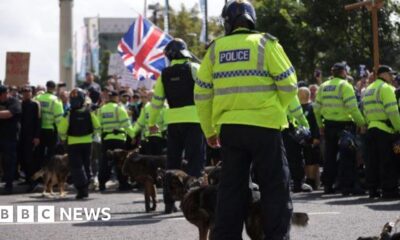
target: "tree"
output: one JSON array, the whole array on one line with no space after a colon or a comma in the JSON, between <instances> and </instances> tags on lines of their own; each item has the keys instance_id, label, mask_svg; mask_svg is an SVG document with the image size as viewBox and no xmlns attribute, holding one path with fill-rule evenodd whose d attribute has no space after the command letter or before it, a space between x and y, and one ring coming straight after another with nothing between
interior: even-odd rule
<instances>
[{"instance_id":1,"label":"tree","mask_svg":"<svg viewBox=\"0 0 400 240\"><path fill-rule=\"evenodd\" d=\"M290 0L256 0L256 9L258 16L258 30L267 31L279 38L289 57L295 66L300 79L311 79L315 68L320 68L327 72L333 63L344 60L354 68L360 64L366 64L371 69L373 65L372 61L372 38L370 13L366 10L346 12L343 6L355 2L355 0L333 0L329 1L307 0L296 1ZM400 53L400 43L399 38L400 24L394 20L400 16L400 3L392 0L388 0L386 6L379 13L379 37L381 49L381 62L400 68L400 61L398 57Z\"/></svg>"},{"instance_id":2,"label":"tree","mask_svg":"<svg viewBox=\"0 0 400 240\"><path fill-rule=\"evenodd\" d=\"M170 8L170 15L169 34L174 37L178 38L182 38L188 45L193 54L202 59L206 51L206 44L200 42L200 37L202 22L199 16L199 8L197 4L190 9L187 9L183 3L178 13L174 9ZM208 18L209 35L211 39L220 36L222 33L222 27L218 26L218 18ZM164 26L162 12L160 12L158 24L158 26Z\"/></svg>"}]
</instances>

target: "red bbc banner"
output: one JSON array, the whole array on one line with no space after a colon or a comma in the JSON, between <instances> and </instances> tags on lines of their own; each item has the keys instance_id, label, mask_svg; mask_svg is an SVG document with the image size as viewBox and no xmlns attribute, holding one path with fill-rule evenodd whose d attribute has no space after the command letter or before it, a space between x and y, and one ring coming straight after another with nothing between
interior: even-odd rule
<instances>
[{"instance_id":1,"label":"red bbc banner","mask_svg":"<svg viewBox=\"0 0 400 240\"><path fill-rule=\"evenodd\" d=\"M29 73L30 53L28 52L7 52L6 61L6 73L5 84L11 86L20 86L25 85L29 83Z\"/></svg>"}]
</instances>

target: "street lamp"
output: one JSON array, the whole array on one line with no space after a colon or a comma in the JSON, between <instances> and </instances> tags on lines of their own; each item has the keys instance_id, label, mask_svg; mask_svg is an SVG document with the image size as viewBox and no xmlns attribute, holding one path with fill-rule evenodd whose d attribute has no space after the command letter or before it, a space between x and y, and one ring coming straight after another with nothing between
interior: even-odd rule
<instances>
[{"instance_id":1,"label":"street lamp","mask_svg":"<svg viewBox=\"0 0 400 240\"><path fill-rule=\"evenodd\" d=\"M157 14L159 10L160 12L161 8L161 7L159 3L155 3L157 4L149 4L148 7L149 10L153 10L153 22L156 26L157 24Z\"/></svg>"}]
</instances>

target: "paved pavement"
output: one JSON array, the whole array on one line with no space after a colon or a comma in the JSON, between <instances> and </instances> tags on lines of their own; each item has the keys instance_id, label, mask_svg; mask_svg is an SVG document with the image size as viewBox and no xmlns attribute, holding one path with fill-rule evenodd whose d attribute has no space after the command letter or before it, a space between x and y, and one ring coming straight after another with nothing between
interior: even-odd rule
<instances>
[{"instance_id":1,"label":"paved pavement","mask_svg":"<svg viewBox=\"0 0 400 240\"><path fill-rule=\"evenodd\" d=\"M114 191L110 191L104 194L96 193L90 194L90 199L83 201L76 201L72 192L64 198L43 198L40 193L28 194L16 194L8 196L0 196L0 205L11 205L15 206L28 205L34 205L36 209L39 205L55 206L56 222L52 223L0 223L0 240L19 240L28 239L32 240L61 239L94 239L98 240L105 239L124 239L151 240L155 239L170 240L179 240L198 239L197 229L185 220L181 212L169 215L160 214L164 207L161 201L156 212L148 214L144 213L143 195L140 191L120 193ZM400 206L399 201L385 201L370 200L366 197L344 197L340 195L322 196L320 191L308 194L295 194L293 197L295 210L309 213L310 217L309 225L305 228L293 227L291 232L292 240L351 240L355 240L360 236L378 235L385 222L395 220L399 215ZM78 207L91 209L102 208L110 208L111 221L59 221L59 209L80 208ZM244 240L248 239L244 233ZM100 216L106 217L106 213Z\"/></svg>"}]
</instances>

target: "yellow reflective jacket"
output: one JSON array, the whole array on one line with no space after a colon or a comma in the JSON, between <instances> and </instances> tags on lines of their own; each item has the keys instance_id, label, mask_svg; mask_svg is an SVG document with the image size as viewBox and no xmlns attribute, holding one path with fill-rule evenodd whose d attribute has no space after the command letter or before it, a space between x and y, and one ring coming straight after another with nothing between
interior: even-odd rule
<instances>
[{"instance_id":1,"label":"yellow reflective jacket","mask_svg":"<svg viewBox=\"0 0 400 240\"><path fill-rule=\"evenodd\" d=\"M377 128L389 133L400 132L400 121L399 106L396 100L395 92L395 88L387 83L380 79L378 79L368 86L364 93L364 96L362 100L363 110L366 120L368 124L368 128Z\"/></svg>"},{"instance_id":2,"label":"yellow reflective jacket","mask_svg":"<svg viewBox=\"0 0 400 240\"><path fill-rule=\"evenodd\" d=\"M172 108L164 109L164 117L166 125L174 123L199 123L198 115L197 114L196 108L193 104L193 106L188 106L176 108ZM150 110L149 122L149 126L154 126L156 123L158 118L161 111L164 107L165 97L165 93L163 84L161 75L157 80L154 89L154 95L152 99L151 104L152 108ZM192 75L195 80L198 68L198 64L194 63L190 63L192 72ZM180 59L176 60L172 60L171 65L182 64L188 61L187 59Z\"/></svg>"},{"instance_id":3,"label":"yellow reflective jacket","mask_svg":"<svg viewBox=\"0 0 400 240\"><path fill-rule=\"evenodd\" d=\"M291 122L294 126L298 126L298 125L302 126L306 128L310 128L309 124L305 115L304 114L303 110L298 97L296 96L290 104L289 104L287 112L288 118L290 123Z\"/></svg>"},{"instance_id":4,"label":"yellow reflective jacket","mask_svg":"<svg viewBox=\"0 0 400 240\"><path fill-rule=\"evenodd\" d=\"M92 142L93 136L95 134L99 134L100 132L100 125L99 121L97 117L94 113L90 113L93 126L93 132L94 133L83 136L78 137L74 136L68 136L69 120L69 112L66 116L62 117L59 125L58 126L58 133L61 139L61 140L65 141L66 140L68 145L93 143Z\"/></svg>"},{"instance_id":5,"label":"yellow reflective jacket","mask_svg":"<svg viewBox=\"0 0 400 240\"><path fill-rule=\"evenodd\" d=\"M35 97L35 100L39 102L40 103L41 115L41 128L44 129L52 129L54 130L55 128L59 123L64 113L62 102L53 94L48 92L42 94Z\"/></svg>"},{"instance_id":6,"label":"yellow reflective jacket","mask_svg":"<svg viewBox=\"0 0 400 240\"><path fill-rule=\"evenodd\" d=\"M318 126L321 128L324 126L322 119L333 121L344 122L349 121L353 121L360 126L365 125L365 121L358 107L358 105L354 90L351 84L346 80L339 78L333 78L323 83L318 90L316 98L316 102L314 106L314 112Z\"/></svg>"},{"instance_id":7,"label":"yellow reflective jacket","mask_svg":"<svg viewBox=\"0 0 400 240\"><path fill-rule=\"evenodd\" d=\"M135 136L141 131L142 133L142 139L146 138L150 136L156 136L160 137L162 136L161 132L165 129L164 118L164 109L166 108L161 109L160 113L156 122L157 126L159 127L159 131L156 133L152 134L149 130L149 123L148 125L150 113L152 107L150 102L143 107L143 108L138 118L133 127L133 129Z\"/></svg>"},{"instance_id":8,"label":"yellow reflective jacket","mask_svg":"<svg viewBox=\"0 0 400 240\"><path fill-rule=\"evenodd\" d=\"M133 128L131 124L130 119L127 112L123 106L114 102L110 102L102 106L98 111L98 116L101 127L102 133L102 138L105 140L119 140L126 141L127 133L130 137L134 136Z\"/></svg>"},{"instance_id":9,"label":"yellow reflective jacket","mask_svg":"<svg viewBox=\"0 0 400 240\"><path fill-rule=\"evenodd\" d=\"M289 104L297 94L297 80L294 68L276 38L268 34L260 33L252 33L246 29L237 29L234 34L219 38L211 44L201 64L196 81L195 92L195 102L203 131L207 137L217 134L219 127L223 124L234 124L249 125L283 130L288 125L286 111Z\"/></svg>"}]
</instances>

